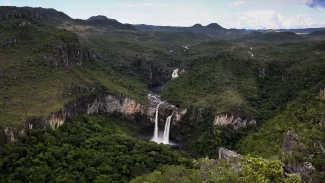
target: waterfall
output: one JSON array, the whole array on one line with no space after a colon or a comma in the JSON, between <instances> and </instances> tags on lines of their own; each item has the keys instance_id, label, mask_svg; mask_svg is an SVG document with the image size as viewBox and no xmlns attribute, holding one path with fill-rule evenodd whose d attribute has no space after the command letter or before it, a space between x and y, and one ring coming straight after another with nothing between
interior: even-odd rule
<instances>
[{"instance_id":1,"label":"waterfall","mask_svg":"<svg viewBox=\"0 0 325 183\"><path fill-rule=\"evenodd\" d=\"M169 140L170 128L170 124L172 117L174 113L173 111L172 115L169 116L166 121L165 128L163 136L163 143L165 144L169 144Z\"/></svg>"},{"instance_id":2,"label":"waterfall","mask_svg":"<svg viewBox=\"0 0 325 183\"><path fill-rule=\"evenodd\" d=\"M178 73L179 69L177 69L173 71L172 75L172 79L178 78L179 77Z\"/></svg>"},{"instance_id":3,"label":"waterfall","mask_svg":"<svg viewBox=\"0 0 325 183\"><path fill-rule=\"evenodd\" d=\"M153 141L158 142L159 138L158 140L158 119L159 121L158 117L159 111L159 106L164 102L160 102L157 106L156 108L155 121L154 138L153 136L152 142Z\"/></svg>"},{"instance_id":4,"label":"waterfall","mask_svg":"<svg viewBox=\"0 0 325 183\"><path fill-rule=\"evenodd\" d=\"M170 132L170 125L173 114L174 116L175 111L169 116L168 116L165 124L165 128L164 131L163 136L159 135L158 123L159 119L159 106L165 102L161 102L157 105L156 109L155 118L155 125L153 138L150 140L157 143L170 144L169 138Z\"/></svg>"}]
</instances>

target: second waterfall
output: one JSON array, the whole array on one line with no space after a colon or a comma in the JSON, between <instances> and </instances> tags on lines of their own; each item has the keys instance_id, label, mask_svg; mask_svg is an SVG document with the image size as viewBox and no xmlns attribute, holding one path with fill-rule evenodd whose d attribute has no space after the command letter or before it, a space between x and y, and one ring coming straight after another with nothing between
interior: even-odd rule
<instances>
[{"instance_id":1,"label":"second waterfall","mask_svg":"<svg viewBox=\"0 0 325 183\"><path fill-rule=\"evenodd\" d=\"M166 121L165 128L163 136L163 143L165 144L169 144L169 139L170 129L170 125L172 117L174 113L174 111L171 116L168 117Z\"/></svg>"},{"instance_id":2,"label":"second waterfall","mask_svg":"<svg viewBox=\"0 0 325 183\"><path fill-rule=\"evenodd\" d=\"M155 125L153 138L151 140L158 143L170 144L169 140L170 126L171 120L174 113L174 112L167 118L164 131L163 136L159 136L159 124L158 126L159 118L159 106L164 102L160 102L157 106L156 108L155 121Z\"/></svg>"}]
</instances>

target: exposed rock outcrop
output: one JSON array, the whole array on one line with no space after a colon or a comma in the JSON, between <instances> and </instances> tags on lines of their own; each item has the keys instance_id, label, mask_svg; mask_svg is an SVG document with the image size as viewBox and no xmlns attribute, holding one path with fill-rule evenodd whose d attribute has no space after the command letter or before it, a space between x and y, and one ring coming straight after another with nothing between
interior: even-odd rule
<instances>
[{"instance_id":1,"label":"exposed rock outcrop","mask_svg":"<svg viewBox=\"0 0 325 183\"><path fill-rule=\"evenodd\" d=\"M239 158L239 159L244 157L244 156L233 151L223 148L219 148L219 159L222 159L228 161L234 158Z\"/></svg>"},{"instance_id":2,"label":"exposed rock outcrop","mask_svg":"<svg viewBox=\"0 0 325 183\"><path fill-rule=\"evenodd\" d=\"M175 115L176 121L181 121L182 116L186 115L188 111L186 108L180 111L177 111Z\"/></svg>"},{"instance_id":3,"label":"exposed rock outcrop","mask_svg":"<svg viewBox=\"0 0 325 183\"><path fill-rule=\"evenodd\" d=\"M299 143L299 138L298 134L295 133L291 130L289 130L286 135L284 139L283 144L282 151L285 153L290 153L294 150L298 150L303 148L303 144L301 143ZM299 149L296 149L297 148Z\"/></svg>"},{"instance_id":4,"label":"exposed rock outcrop","mask_svg":"<svg viewBox=\"0 0 325 183\"><path fill-rule=\"evenodd\" d=\"M53 61L54 65L57 66L62 65L67 68L71 63L75 62L79 65L83 65L83 61L100 60L101 60L101 56L96 53L92 50L88 48L82 48L79 42L78 36L74 35L72 40L67 41L60 44L53 45L50 49L50 60Z\"/></svg>"},{"instance_id":5,"label":"exposed rock outcrop","mask_svg":"<svg viewBox=\"0 0 325 183\"><path fill-rule=\"evenodd\" d=\"M55 128L59 127L64 124L67 118L73 117L81 113L86 113L90 114L97 113L105 113L109 114L118 113L131 120L134 120L141 124L151 126L154 122L156 105L142 105L136 102L135 100L123 95L113 94L107 94L105 95L97 95L80 98L80 99L73 102L69 103L60 111L54 112L47 117L38 117L30 119L20 126L16 127L6 127L0 130L0 145L10 142L17 139L18 137L28 135L28 131L31 129L43 129L47 127ZM176 109L171 106L167 105L163 105L159 108L160 124L163 124L168 116Z\"/></svg>"},{"instance_id":6,"label":"exposed rock outcrop","mask_svg":"<svg viewBox=\"0 0 325 183\"><path fill-rule=\"evenodd\" d=\"M236 171L240 170L242 166L242 164L241 159L245 157L244 156L235 152L236 151L232 151L224 148L219 148L219 159L225 160L225 161L229 162L232 168Z\"/></svg>"},{"instance_id":7,"label":"exposed rock outcrop","mask_svg":"<svg viewBox=\"0 0 325 183\"><path fill-rule=\"evenodd\" d=\"M214 121L214 125L218 126L222 126L233 125L236 129L238 128L245 127L249 125L253 125L256 124L256 121L252 119L252 120L242 117L237 117L233 115L223 114L219 114L215 116Z\"/></svg>"},{"instance_id":8,"label":"exposed rock outcrop","mask_svg":"<svg viewBox=\"0 0 325 183\"><path fill-rule=\"evenodd\" d=\"M305 145L300 142L299 141L299 135L294 132L293 130L289 130L286 135L283 143L283 147L282 150L284 154L284 158L289 160L288 162L283 165L284 169L287 173L300 173L301 177L306 181L308 182L312 182L311 176L310 176L315 170L315 169L311 163L307 161L302 161L296 158L295 157L294 153L297 154L302 153L304 146Z\"/></svg>"}]
</instances>

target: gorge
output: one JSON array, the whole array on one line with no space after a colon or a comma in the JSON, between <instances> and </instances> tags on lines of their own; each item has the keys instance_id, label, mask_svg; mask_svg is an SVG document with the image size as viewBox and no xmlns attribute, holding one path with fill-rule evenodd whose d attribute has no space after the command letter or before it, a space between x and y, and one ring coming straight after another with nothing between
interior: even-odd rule
<instances>
[{"instance_id":1,"label":"gorge","mask_svg":"<svg viewBox=\"0 0 325 183\"><path fill-rule=\"evenodd\" d=\"M94 16L86 20L74 19L54 9L24 7L0 6L0 176L0 182L123 182L141 183L146 182L232 182L236 183L249 182L299 183L304 182L323 183L325 172L324 134L325 126L325 37L323 33L298 35L292 30L262 30L226 29L217 24L205 26L198 24L192 27L178 27L123 24L114 19L103 16ZM136 9L140 7L131 5L123 8ZM240 161L232 161L238 155ZM153 8L153 4L144 4Z\"/></svg>"}]
</instances>

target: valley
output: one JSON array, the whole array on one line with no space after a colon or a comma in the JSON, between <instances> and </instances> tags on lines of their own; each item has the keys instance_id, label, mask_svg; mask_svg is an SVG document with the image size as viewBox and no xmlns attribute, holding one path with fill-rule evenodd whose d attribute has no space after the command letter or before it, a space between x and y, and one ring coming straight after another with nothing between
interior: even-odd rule
<instances>
[{"instance_id":1,"label":"valley","mask_svg":"<svg viewBox=\"0 0 325 183\"><path fill-rule=\"evenodd\" d=\"M74 19L62 12L53 9L22 7L0 6L0 179L7 182L236 182L322 182L325 177L325 137L324 133L325 71L325 35L323 29L269 30L226 29L215 23L204 26L197 24L191 27L180 27L124 24L104 16L93 16L86 20Z\"/></svg>"}]
</instances>

